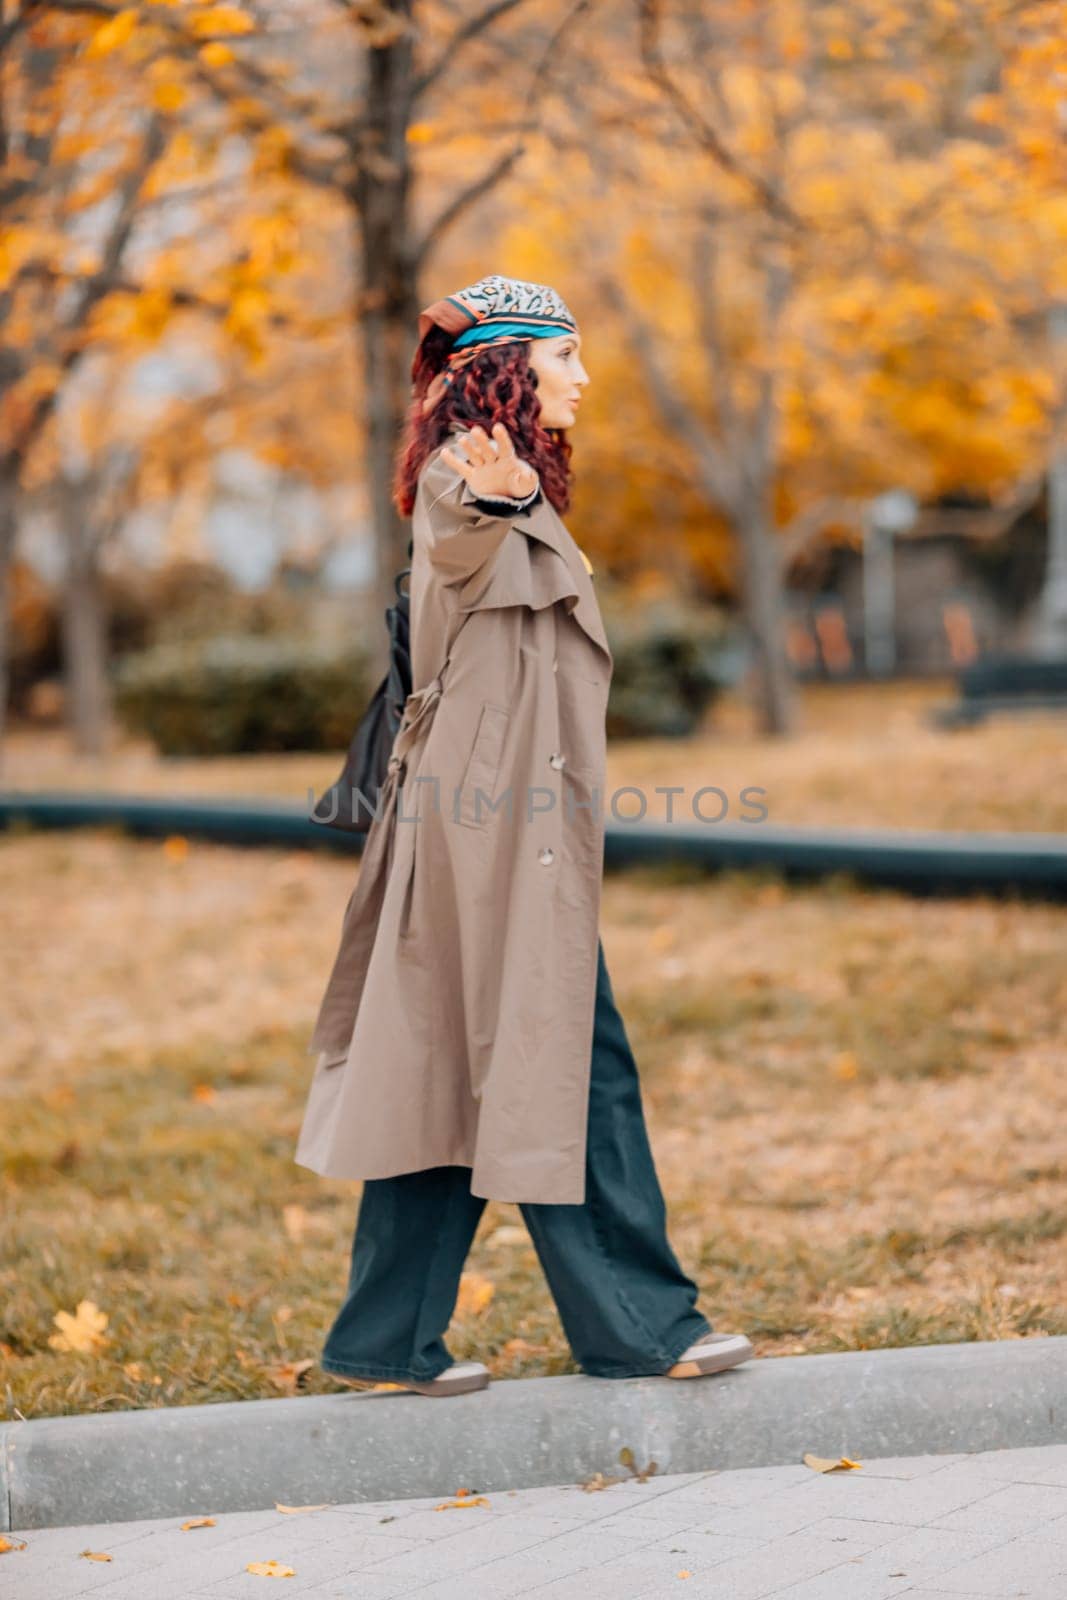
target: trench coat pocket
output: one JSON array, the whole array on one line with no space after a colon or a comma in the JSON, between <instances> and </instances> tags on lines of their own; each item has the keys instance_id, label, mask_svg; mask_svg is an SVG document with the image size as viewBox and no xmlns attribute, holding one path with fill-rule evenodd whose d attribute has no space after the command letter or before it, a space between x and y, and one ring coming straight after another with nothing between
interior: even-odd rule
<instances>
[{"instance_id":1,"label":"trench coat pocket","mask_svg":"<svg viewBox=\"0 0 1067 1600\"><path fill-rule=\"evenodd\" d=\"M495 792L503 755L505 738L510 715L509 708L486 702L482 705L473 743L463 774L455 819L466 826L485 829L493 813L489 802L496 799Z\"/></svg>"}]
</instances>

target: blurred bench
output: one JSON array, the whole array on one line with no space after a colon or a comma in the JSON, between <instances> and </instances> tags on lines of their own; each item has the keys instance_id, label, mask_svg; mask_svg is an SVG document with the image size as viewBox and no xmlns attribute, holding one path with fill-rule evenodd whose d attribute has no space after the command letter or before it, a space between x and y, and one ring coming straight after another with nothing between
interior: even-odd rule
<instances>
[{"instance_id":1,"label":"blurred bench","mask_svg":"<svg viewBox=\"0 0 1067 1600\"><path fill-rule=\"evenodd\" d=\"M1067 710L1067 658L1004 657L983 658L963 669L958 680L959 700L933 708L929 715L930 724L942 728L972 726L993 713L1033 710Z\"/></svg>"}]
</instances>

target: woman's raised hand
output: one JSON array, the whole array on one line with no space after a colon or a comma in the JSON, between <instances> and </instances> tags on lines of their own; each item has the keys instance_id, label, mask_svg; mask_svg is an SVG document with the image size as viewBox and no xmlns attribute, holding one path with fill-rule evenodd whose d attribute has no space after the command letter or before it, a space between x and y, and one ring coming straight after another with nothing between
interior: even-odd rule
<instances>
[{"instance_id":1,"label":"woman's raised hand","mask_svg":"<svg viewBox=\"0 0 1067 1600\"><path fill-rule=\"evenodd\" d=\"M464 477L475 495L482 497L502 496L520 499L530 494L538 482L538 474L530 464L517 457L513 442L504 424L498 422L493 426L491 439L480 425L474 425L463 442L466 450L466 458L459 457L448 447L441 451L441 459Z\"/></svg>"}]
</instances>

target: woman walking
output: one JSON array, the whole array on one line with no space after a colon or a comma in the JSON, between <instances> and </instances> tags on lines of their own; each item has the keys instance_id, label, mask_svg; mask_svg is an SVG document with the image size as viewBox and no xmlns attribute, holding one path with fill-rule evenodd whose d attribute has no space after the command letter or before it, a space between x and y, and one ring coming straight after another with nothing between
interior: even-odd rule
<instances>
[{"instance_id":1,"label":"woman walking","mask_svg":"<svg viewBox=\"0 0 1067 1600\"><path fill-rule=\"evenodd\" d=\"M553 288L493 274L429 307L420 315L411 410L397 468L395 503L413 522L410 598L412 684L309 1048L318 1054L295 1159L320 1175L364 1180L346 1298L326 1339L320 1366L345 1382L393 1382L426 1395L457 1394L489 1383L484 1363L455 1362L444 1343L462 1270L487 1198L519 1204L577 1363L589 1375L694 1377L736 1365L754 1353L745 1335L714 1332L666 1237L666 1211L646 1132L636 1065L613 996L599 933L607 696L613 663L593 586L592 569L560 518L569 506L570 429L587 382L576 321Z\"/></svg>"}]
</instances>

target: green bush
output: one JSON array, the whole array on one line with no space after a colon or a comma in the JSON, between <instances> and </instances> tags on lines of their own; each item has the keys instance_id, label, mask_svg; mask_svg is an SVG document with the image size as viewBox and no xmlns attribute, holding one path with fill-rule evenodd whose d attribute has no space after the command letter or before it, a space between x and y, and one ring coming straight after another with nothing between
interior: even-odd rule
<instances>
[{"instance_id":1,"label":"green bush","mask_svg":"<svg viewBox=\"0 0 1067 1600\"><path fill-rule=\"evenodd\" d=\"M199 756L345 749L375 687L365 650L353 645L336 646L299 637L220 634L214 638L170 642L122 659L115 672L115 713L129 730L150 737L164 756ZM721 688L732 681L734 640L727 618L714 609L667 600L605 609L605 625L615 664L606 716L608 737L684 737L694 733Z\"/></svg>"},{"instance_id":2,"label":"green bush","mask_svg":"<svg viewBox=\"0 0 1067 1600\"><path fill-rule=\"evenodd\" d=\"M715 608L666 599L635 606L604 608L604 620L614 664L607 714L608 737L687 737L694 732L721 689L734 680L736 642L727 617Z\"/></svg>"},{"instance_id":3,"label":"green bush","mask_svg":"<svg viewBox=\"0 0 1067 1600\"><path fill-rule=\"evenodd\" d=\"M161 645L122 660L115 674L115 712L128 729L152 738L161 754L172 756L205 756L287 751L325 751L345 748L374 688L365 651L354 645L338 647L302 638L219 635L211 639Z\"/></svg>"}]
</instances>

